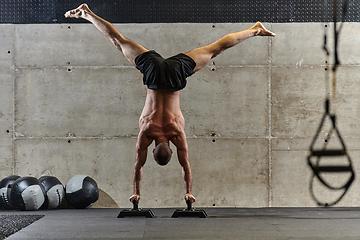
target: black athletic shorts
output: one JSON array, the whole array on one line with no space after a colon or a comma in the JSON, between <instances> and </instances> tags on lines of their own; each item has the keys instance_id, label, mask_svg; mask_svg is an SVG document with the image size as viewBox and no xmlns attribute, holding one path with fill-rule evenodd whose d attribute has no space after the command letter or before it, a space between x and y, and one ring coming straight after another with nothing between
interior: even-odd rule
<instances>
[{"instance_id":1,"label":"black athletic shorts","mask_svg":"<svg viewBox=\"0 0 360 240\"><path fill-rule=\"evenodd\" d=\"M172 91L178 91L182 89L186 86L186 78L194 74L194 69L196 65L195 61L191 58L185 54L181 53L172 57L165 59L159 54L152 50L139 55L135 59L136 68L140 70L143 75L143 81L144 85L147 85L149 89L164 89Z\"/></svg>"}]
</instances>

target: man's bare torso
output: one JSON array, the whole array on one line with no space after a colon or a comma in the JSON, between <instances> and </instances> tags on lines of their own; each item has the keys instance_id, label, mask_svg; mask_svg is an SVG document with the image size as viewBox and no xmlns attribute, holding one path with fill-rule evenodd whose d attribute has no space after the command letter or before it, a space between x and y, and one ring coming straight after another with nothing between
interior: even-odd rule
<instances>
[{"instance_id":1,"label":"man's bare torso","mask_svg":"<svg viewBox=\"0 0 360 240\"><path fill-rule=\"evenodd\" d=\"M157 145L160 142L165 142L172 141L178 136L184 133L184 128L185 122L182 113L180 109L179 96L179 91L174 91L176 92L160 89L154 90L148 89L144 108L140 117L139 122L140 131L148 138L155 141Z\"/></svg>"}]
</instances>

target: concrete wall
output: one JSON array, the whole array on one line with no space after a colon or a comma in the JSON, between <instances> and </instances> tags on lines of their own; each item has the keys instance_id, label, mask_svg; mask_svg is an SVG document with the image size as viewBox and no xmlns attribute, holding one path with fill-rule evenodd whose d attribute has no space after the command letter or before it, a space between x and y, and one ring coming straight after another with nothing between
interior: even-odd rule
<instances>
[{"instance_id":1,"label":"concrete wall","mask_svg":"<svg viewBox=\"0 0 360 240\"><path fill-rule=\"evenodd\" d=\"M276 38L251 38L214 59L203 69L188 79L188 85L181 93L181 105L186 122L190 159L193 172L193 193L197 198L196 206L278 207L317 206L309 190L312 173L307 164L308 149L319 125L324 111L325 86L325 55L321 48L324 28L321 23L293 23L289 24L264 24L277 34ZM132 193L132 178L138 122L146 94L146 87L142 85L142 76L105 37L90 24L58 25L7 25L0 25L0 97L1 101L0 110L0 179L12 174L24 176L54 175L65 184L73 175L82 174L89 175L97 181L102 195L96 207L131 207L128 198ZM355 171L359 172L360 146L358 142L360 135L360 100L358 96L360 89L360 82L357 78L360 72L360 58L359 41L360 25L356 23L345 23L340 44L340 59L343 64L339 69L335 101L332 106L337 116L339 129L349 150ZM116 24L117 28L126 36L167 57L207 44L228 33L246 29L253 24ZM184 187L180 167L175 156L168 166L161 167L157 165L149 153L142 184L141 207L160 207L183 206ZM354 183L338 206L359 206L359 177ZM319 200L332 202L342 191L328 191L315 180L314 191ZM347 172L328 177L335 184L342 184L348 177ZM319 140L321 145L328 131L322 131ZM334 135L332 143L335 147L337 139ZM340 163L346 164L346 159L339 159Z\"/></svg>"}]
</instances>

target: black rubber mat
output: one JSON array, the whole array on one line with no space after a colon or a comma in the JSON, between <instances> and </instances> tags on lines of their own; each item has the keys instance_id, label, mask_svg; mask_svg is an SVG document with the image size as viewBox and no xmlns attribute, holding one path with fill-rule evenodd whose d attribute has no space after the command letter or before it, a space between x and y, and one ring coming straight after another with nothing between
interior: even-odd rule
<instances>
[{"instance_id":1,"label":"black rubber mat","mask_svg":"<svg viewBox=\"0 0 360 240\"><path fill-rule=\"evenodd\" d=\"M9 236L24 228L38 220L42 218L45 215L0 215L0 240L4 239Z\"/></svg>"},{"instance_id":2,"label":"black rubber mat","mask_svg":"<svg viewBox=\"0 0 360 240\"><path fill-rule=\"evenodd\" d=\"M64 13L69 10L73 9L85 2L89 5L93 12L113 23L171 23L186 22L195 23L254 22L258 21L279 23L294 22L327 22L332 21L332 15L335 5L340 18L345 1L347 4L347 13L344 21L349 22L360 22L360 11L358 0L256 0L148 0L46 0L0 0L0 23L17 23L21 24L38 23L83 23L87 21L76 19L64 19Z\"/></svg>"}]
</instances>

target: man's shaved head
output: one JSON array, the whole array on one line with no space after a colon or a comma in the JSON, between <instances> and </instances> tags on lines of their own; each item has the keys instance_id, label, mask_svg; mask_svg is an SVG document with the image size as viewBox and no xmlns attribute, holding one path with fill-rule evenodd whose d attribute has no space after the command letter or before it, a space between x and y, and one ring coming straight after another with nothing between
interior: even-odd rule
<instances>
[{"instance_id":1,"label":"man's shaved head","mask_svg":"<svg viewBox=\"0 0 360 240\"><path fill-rule=\"evenodd\" d=\"M155 161L160 165L163 166L168 165L166 164L170 161L172 154L172 152L170 148L168 143L164 142L160 142L155 148L153 152Z\"/></svg>"}]
</instances>

